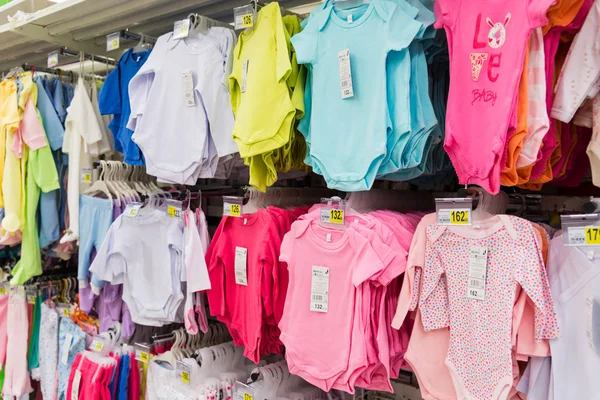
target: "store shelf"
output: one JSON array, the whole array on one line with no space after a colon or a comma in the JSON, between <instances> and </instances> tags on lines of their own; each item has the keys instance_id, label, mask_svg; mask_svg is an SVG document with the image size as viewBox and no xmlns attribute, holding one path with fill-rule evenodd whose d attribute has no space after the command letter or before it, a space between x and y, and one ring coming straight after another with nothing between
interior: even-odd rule
<instances>
[{"instance_id":1,"label":"store shelf","mask_svg":"<svg viewBox=\"0 0 600 400\"><path fill-rule=\"evenodd\" d=\"M248 0L68 0L57 4L42 2L47 5L52 4L28 15L25 21L0 25L0 71L4 71L27 62L31 64L46 65L48 53L60 47L66 47L72 50L118 59L123 50L134 44L123 43L122 48L111 52L107 52L105 35L121 30L128 29L133 32L157 37L171 30L175 21L185 18L189 13L194 12L222 21L229 22L233 21L233 8L241 5L248 4ZM314 0L281 0L280 4L284 8L304 14L321 1ZM74 59L61 59L58 64L64 64ZM11 10L12 15L20 8L16 7Z\"/></svg>"}]
</instances>

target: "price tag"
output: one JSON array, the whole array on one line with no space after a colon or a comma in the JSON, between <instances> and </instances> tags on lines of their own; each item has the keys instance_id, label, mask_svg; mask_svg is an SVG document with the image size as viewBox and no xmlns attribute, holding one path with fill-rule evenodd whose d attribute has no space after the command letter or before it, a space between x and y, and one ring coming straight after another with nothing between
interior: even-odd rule
<instances>
[{"instance_id":1,"label":"price tag","mask_svg":"<svg viewBox=\"0 0 600 400\"><path fill-rule=\"evenodd\" d=\"M235 261L235 278L236 284L246 286L248 285L247 276L247 249L245 248L236 246Z\"/></svg>"},{"instance_id":2,"label":"price tag","mask_svg":"<svg viewBox=\"0 0 600 400\"><path fill-rule=\"evenodd\" d=\"M328 302L329 280L329 268L317 266L313 266L312 269L311 292L310 311L325 313L328 313Z\"/></svg>"},{"instance_id":3,"label":"price tag","mask_svg":"<svg viewBox=\"0 0 600 400\"><path fill-rule=\"evenodd\" d=\"M249 60L244 60L242 66L242 74L241 91L242 93L246 92L247 74L248 70Z\"/></svg>"},{"instance_id":4,"label":"price tag","mask_svg":"<svg viewBox=\"0 0 600 400\"><path fill-rule=\"evenodd\" d=\"M235 24L234 29L236 30L248 28L252 27L253 25L254 16L252 12L248 14L240 15L236 15L235 18Z\"/></svg>"},{"instance_id":5,"label":"price tag","mask_svg":"<svg viewBox=\"0 0 600 400\"><path fill-rule=\"evenodd\" d=\"M7 289L3 286L0 286L0 295L7 295L8 293Z\"/></svg>"},{"instance_id":6,"label":"price tag","mask_svg":"<svg viewBox=\"0 0 600 400\"><path fill-rule=\"evenodd\" d=\"M344 215L344 210L334 209L322 208L320 212L320 221L322 222L336 224L343 225L345 220Z\"/></svg>"},{"instance_id":7,"label":"price tag","mask_svg":"<svg viewBox=\"0 0 600 400\"><path fill-rule=\"evenodd\" d=\"M135 204L127 207L129 208L127 209L126 210L125 215L129 217L134 218L139 214L139 210L141 209L141 204Z\"/></svg>"},{"instance_id":8,"label":"price tag","mask_svg":"<svg viewBox=\"0 0 600 400\"><path fill-rule=\"evenodd\" d=\"M195 92L194 88L192 70L187 70L182 73L182 79L185 102L187 107L194 107L196 103L195 102Z\"/></svg>"},{"instance_id":9,"label":"price tag","mask_svg":"<svg viewBox=\"0 0 600 400\"><path fill-rule=\"evenodd\" d=\"M47 62L48 68L53 68L57 66L58 64L59 56L59 52L57 51L55 51L50 53L49 52Z\"/></svg>"},{"instance_id":10,"label":"price tag","mask_svg":"<svg viewBox=\"0 0 600 400\"><path fill-rule=\"evenodd\" d=\"M246 393L245 391L244 396L244 400L253 400L253 395L249 393Z\"/></svg>"},{"instance_id":11,"label":"price tag","mask_svg":"<svg viewBox=\"0 0 600 400\"><path fill-rule=\"evenodd\" d=\"M101 339L97 337L96 339L95 337L90 346L90 350L94 351L95 352L101 352L104 347L104 343Z\"/></svg>"},{"instance_id":12,"label":"price tag","mask_svg":"<svg viewBox=\"0 0 600 400\"><path fill-rule=\"evenodd\" d=\"M177 361L176 366L176 378L185 384L189 385L190 383L191 367L185 363L181 361Z\"/></svg>"},{"instance_id":13,"label":"price tag","mask_svg":"<svg viewBox=\"0 0 600 400\"><path fill-rule=\"evenodd\" d=\"M31 292L27 292L26 295L28 304L35 304L36 300L36 294Z\"/></svg>"},{"instance_id":14,"label":"price tag","mask_svg":"<svg viewBox=\"0 0 600 400\"><path fill-rule=\"evenodd\" d=\"M81 182L89 184L92 183L92 174L93 170L91 169L82 169L81 176Z\"/></svg>"},{"instance_id":15,"label":"price tag","mask_svg":"<svg viewBox=\"0 0 600 400\"><path fill-rule=\"evenodd\" d=\"M106 36L107 40L107 51L111 51L119 49L120 45L120 32L115 32L117 33L110 34Z\"/></svg>"},{"instance_id":16,"label":"price tag","mask_svg":"<svg viewBox=\"0 0 600 400\"><path fill-rule=\"evenodd\" d=\"M184 19L179 21L175 21L174 26L174 39L180 39L185 38L189 36L190 20L188 19Z\"/></svg>"},{"instance_id":17,"label":"price tag","mask_svg":"<svg viewBox=\"0 0 600 400\"><path fill-rule=\"evenodd\" d=\"M596 246L600 245L600 227L568 227L567 231L568 239L568 244L574 246Z\"/></svg>"},{"instance_id":18,"label":"price tag","mask_svg":"<svg viewBox=\"0 0 600 400\"><path fill-rule=\"evenodd\" d=\"M469 269L467 285L467 293L466 297L477 300L485 300L485 293L487 270L487 263L488 251L487 247L475 246L471 246L469 250Z\"/></svg>"},{"instance_id":19,"label":"price tag","mask_svg":"<svg viewBox=\"0 0 600 400\"><path fill-rule=\"evenodd\" d=\"M586 244L589 245L600 245L600 227L586 227L585 230L585 234Z\"/></svg>"},{"instance_id":20,"label":"price tag","mask_svg":"<svg viewBox=\"0 0 600 400\"><path fill-rule=\"evenodd\" d=\"M224 202L224 207L223 214L224 216L241 217L242 213L242 207L241 205L232 203Z\"/></svg>"},{"instance_id":21,"label":"price tag","mask_svg":"<svg viewBox=\"0 0 600 400\"><path fill-rule=\"evenodd\" d=\"M344 49L338 53L339 69L340 79L341 95L342 99L350 98L354 96L353 89L351 67L351 63L349 49Z\"/></svg>"},{"instance_id":22,"label":"price tag","mask_svg":"<svg viewBox=\"0 0 600 400\"><path fill-rule=\"evenodd\" d=\"M461 208L459 209L438 209L437 215L438 225L471 225L471 209L467 208Z\"/></svg>"},{"instance_id":23,"label":"price tag","mask_svg":"<svg viewBox=\"0 0 600 400\"><path fill-rule=\"evenodd\" d=\"M171 217L175 217L175 218L179 216L179 211L175 206L171 205L170 204L167 208L167 214Z\"/></svg>"}]
</instances>

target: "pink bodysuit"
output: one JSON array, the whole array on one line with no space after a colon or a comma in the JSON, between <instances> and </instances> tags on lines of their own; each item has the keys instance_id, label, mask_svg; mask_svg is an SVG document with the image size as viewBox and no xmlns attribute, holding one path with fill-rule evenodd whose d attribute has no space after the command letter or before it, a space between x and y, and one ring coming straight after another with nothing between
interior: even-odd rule
<instances>
[{"instance_id":1,"label":"pink bodysuit","mask_svg":"<svg viewBox=\"0 0 600 400\"><path fill-rule=\"evenodd\" d=\"M459 228L433 225L426 228L427 240L419 306L425 331L450 328L450 340L446 361L458 399L506 399L513 384L513 360L512 347L513 309L519 284L535 304L535 340L558 338L559 331L558 324L542 257L537 243L535 230L528 221L513 216L497 216L481 223L481 229L466 227ZM470 265L469 252L478 247L485 249L486 263L485 294L483 299L475 299L467 297Z\"/></svg>"},{"instance_id":2,"label":"pink bodysuit","mask_svg":"<svg viewBox=\"0 0 600 400\"><path fill-rule=\"evenodd\" d=\"M441 0L435 2L436 28L444 27L448 37L451 65L451 81L446 122L446 137L444 147L451 159L461 184L478 184L491 193L498 193L500 186L500 173L505 150L506 139L514 132L516 119L514 114L518 91L517 87L524 63L524 54L531 31L547 23L546 11L554 0L495 0L483 2L479 0Z\"/></svg>"}]
</instances>

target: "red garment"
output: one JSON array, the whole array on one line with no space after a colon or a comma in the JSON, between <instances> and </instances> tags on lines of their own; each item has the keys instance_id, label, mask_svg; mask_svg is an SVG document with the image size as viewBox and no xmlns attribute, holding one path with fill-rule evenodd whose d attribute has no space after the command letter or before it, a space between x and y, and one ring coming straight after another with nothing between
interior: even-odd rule
<instances>
[{"instance_id":1,"label":"red garment","mask_svg":"<svg viewBox=\"0 0 600 400\"><path fill-rule=\"evenodd\" d=\"M79 384L77 400L111 400L111 395L109 387L111 381L113 370L113 366L106 366L97 364L85 356L85 353L79 353L76 357L71 369L66 395L66 400L75 400L72 396L74 380L76 375L80 374Z\"/></svg>"},{"instance_id":2,"label":"red garment","mask_svg":"<svg viewBox=\"0 0 600 400\"><path fill-rule=\"evenodd\" d=\"M139 400L141 392L141 378L138 361L132 356L130 366L130 371L128 385L128 400Z\"/></svg>"}]
</instances>

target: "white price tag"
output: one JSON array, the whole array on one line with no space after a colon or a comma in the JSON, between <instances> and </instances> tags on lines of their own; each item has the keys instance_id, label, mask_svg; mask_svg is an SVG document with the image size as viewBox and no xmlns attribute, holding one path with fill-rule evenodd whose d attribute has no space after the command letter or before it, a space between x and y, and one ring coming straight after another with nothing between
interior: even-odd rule
<instances>
[{"instance_id":1,"label":"white price tag","mask_svg":"<svg viewBox=\"0 0 600 400\"><path fill-rule=\"evenodd\" d=\"M176 364L176 379L187 385L191 384L190 383L191 367L187 364L186 363L181 361L177 361Z\"/></svg>"},{"instance_id":2,"label":"white price tag","mask_svg":"<svg viewBox=\"0 0 600 400\"><path fill-rule=\"evenodd\" d=\"M57 51L55 51L48 54L48 58L47 62L48 68L53 68L57 66L58 64L59 52Z\"/></svg>"},{"instance_id":3,"label":"white price tag","mask_svg":"<svg viewBox=\"0 0 600 400\"><path fill-rule=\"evenodd\" d=\"M107 40L107 51L111 51L119 49L120 45L120 32L115 32L117 33L113 33L106 36Z\"/></svg>"},{"instance_id":4,"label":"white price tag","mask_svg":"<svg viewBox=\"0 0 600 400\"><path fill-rule=\"evenodd\" d=\"M93 169L82 169L81 174L81 182L89 184L92 183L92 177Z\"/></svg>"},{"instance_id":5,"label":"white price tag","mask_svg":"<svg viewBox=\"0 0 600 400\"><path fill-rule=\"evenodd\" d=\"M350 98L354 96L353 89L351 67L351 63L349 49L344 49L338 53L341 94L342 99Z\"/></svg>"},{"instance_id":6,"label":"white price tag","mask_svg":"<svg viewBox=\"0 0 600 400\"><path fill-rule=\"evenodd\" d=\"M466 297L477 300L485 300L485 294L487 270L487 263L488 251L487 247L475 246L471 246L469 250L469 269L467 285L467 293Z\"/></svg>"},{"instance_id":7,"label":"white price tag","mask_svg":"<svg viewBox=\"0 0 600 400\"><path fill-rule=\"evenodd\" d=\"M311 292L310 311L325 313L328 313L328 303L329 281L329 268L317 266L313 266L312 269Z\"/></svg>"},{"instance_id":8,"label":"white price tag","mask_svg":"<svg viewBox=\"0 0 600 400\"><path fill-rule=\"evenodd\" d=\"M62 348L62 354L61 361L64 365L68 365L68 360L69 352L72 342L73 338L73 334L67 333L65 337L65 341Z\"/></svg>"},{"instance_id":9,"label":"white price tag","mask_svg":"<svg viewBox=\"0 0 600 400\"><path fill-rule=\"evenodd\" d=\"M242 73L241 92L243 93L246 91L247 75L248 70L249 60L244 60L243 62L242 69Z\"/></svg>"},{"instance_id":10,"label":"white price tag","mask_svg":"<svg viewBox=\"0 0 600 400\"><path fill-rule=\"evenodd\" d=\"M247 249L242 247L236 247L235 262L235 278L236 284L246 286L248 285L247 274Z\"/></svg>"},{"instance_id":11,"label":"white price tag","mask_svg":"<svg viewBox=\"0 0 600 400\"><path fill-rule=\"evenodd\" d=\"M183 92L184 90L185 103L187 107L194 107L196 103L195 102L195 92L194 88L192 70L187 70L182 73Z\"/></svg>"},{"instance_id":12,"label":"white price tag","mask_svg":"<svg viewBox=\"0 0 600 400\"><path fill-rule=\"evenodd\" d=\"M586 245L586 228L584 227L569 227L568 230L568 240L570 245L578 246L582 246Z\"/></svg>"},{"instance_id":13,"label":"white price tag","mask_svg":"<svg viewBox=\"0 0 600 400\"><path fill-rule=\"evenodd\" d=\"M459 209L439 209L437 213L437 221L438 225L472 225L471 216L471 209L467 208L461 208Z\"/></svg>"},{"instance_id":14,"label":"white price tag","mask_svg":"<svg viewBox=\"0 0 600 400\"><path fill-rule=\"evenodd\" d=\"M182 19L184 20L175 21L174 26L174 34L173 38L176 39L180 39L185 38L189 36L190 20L188 19Z\"/></svg>"}]
</instances>

